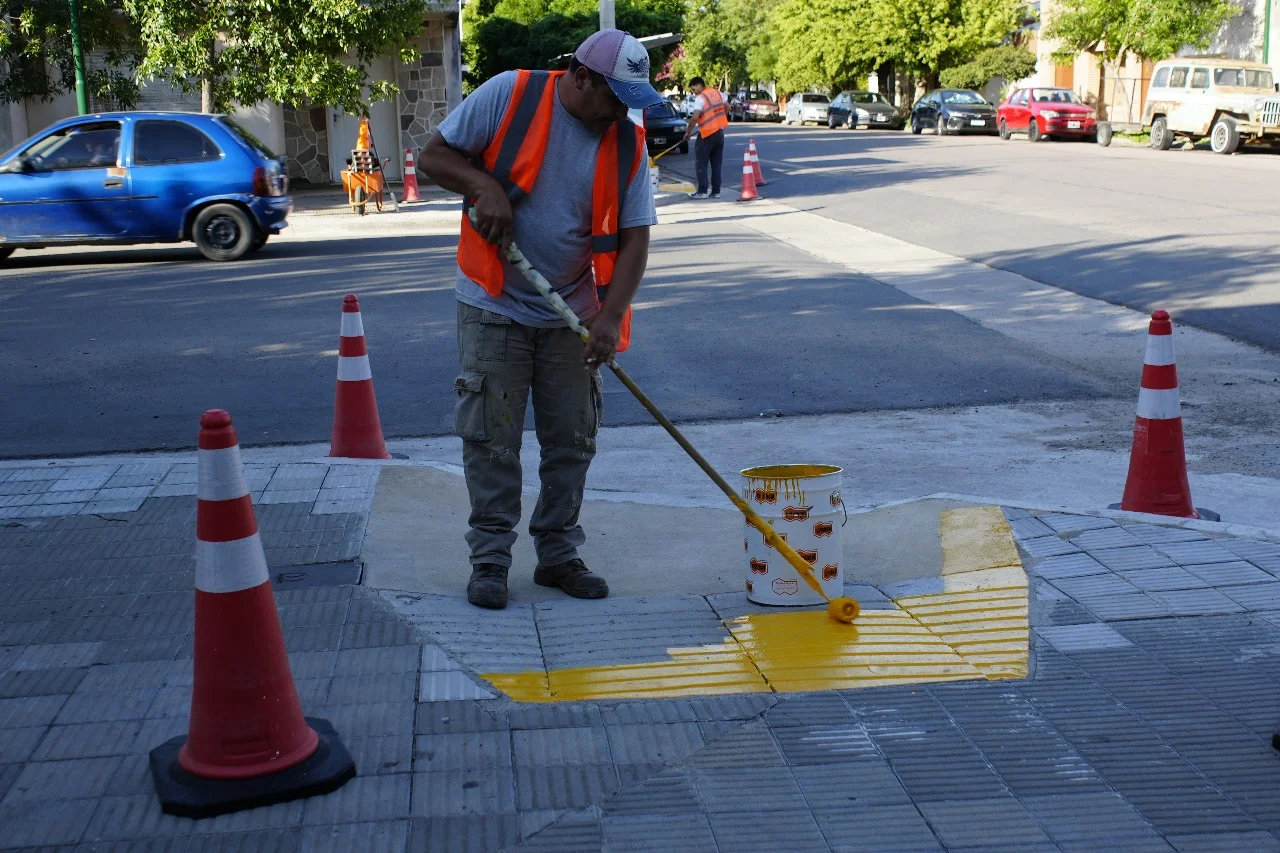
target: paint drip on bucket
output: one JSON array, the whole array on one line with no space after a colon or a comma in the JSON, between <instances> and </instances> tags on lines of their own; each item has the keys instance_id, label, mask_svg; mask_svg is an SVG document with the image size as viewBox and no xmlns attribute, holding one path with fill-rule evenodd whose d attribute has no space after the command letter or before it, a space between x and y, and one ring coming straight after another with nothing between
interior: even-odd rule
<instances>
[{"instance_id":1,"label":"paint drip on bucket","mask_svg":"<svg viewBox=\"0 0 1280 853\"><path fill-rule=\"evenodd\" d=\"M842 545L841 528L847 517L841 495L842 469L836 466L813 464L785 464L749 468L740 472L745 480L742 497L809 564L828 596L833 598L843 596ZM825 602L799 576L793 567L773 548L765 543L763 534L749 523L745 523L744 547L746 552L748 599L759 604L791 606L821 604Z\"/></svg>"}]
</instances>

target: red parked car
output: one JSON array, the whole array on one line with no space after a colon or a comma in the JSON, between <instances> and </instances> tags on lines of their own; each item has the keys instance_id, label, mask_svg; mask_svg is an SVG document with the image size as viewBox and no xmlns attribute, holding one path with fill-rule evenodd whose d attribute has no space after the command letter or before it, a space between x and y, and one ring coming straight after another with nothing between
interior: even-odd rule
<instances>
[{"instance_id":1,"label":"red parked car","mask_svg":"<svg viewBox=\"0 0 1280 853\"><path fill-rule=\"evenodd\" d=\"M1032 87L1015 90L997 110L998 134L1007 141L1013 133L1026 133L1029 140L1034 142L1053 137L1081 137L1095 141L1097 130L1096 112L1093 108L1081 102L1077 95L1069 89Z\"/></svg>"}]
</instances>

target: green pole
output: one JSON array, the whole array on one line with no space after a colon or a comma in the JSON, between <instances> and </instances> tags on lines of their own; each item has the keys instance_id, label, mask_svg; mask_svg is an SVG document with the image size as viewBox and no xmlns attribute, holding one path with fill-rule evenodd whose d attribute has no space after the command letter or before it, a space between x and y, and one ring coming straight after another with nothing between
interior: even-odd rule
<instances>
[{"instance_id":1,"label":"green pole","mask_svg":"<svg viewBox=\"0 0 1280 853\"><path fill-rule=\"evenodd\" d=\"M73 56L76 80L76 88L77 102L79 114L84 115L89 112L87 86L85 74L85 67L80 29L79 0L69 0L70 10L70 23L73 51Z\"/></svg>"}]
</instances>

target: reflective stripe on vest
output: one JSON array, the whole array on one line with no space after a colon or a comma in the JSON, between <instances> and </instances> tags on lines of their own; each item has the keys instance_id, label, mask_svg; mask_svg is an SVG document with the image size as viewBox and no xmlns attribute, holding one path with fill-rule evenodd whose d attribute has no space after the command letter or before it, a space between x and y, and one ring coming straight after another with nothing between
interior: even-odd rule
<instances>
[{"instance_id":1,"label":"reflective stripe on vest","mask_svg":"<svg viewBox=\"0 0 1280 853\"><path fill-rule=\"evenodd\" d=\"M728 127L727 109L724 99L718 90L709 87L703 89L702 96L706 101L707 105L699 117L698 126L699 133L703 138L708 137L720 130Z\"/></svg>"},{"instance_id":2,"label":"reflective stripe on vest","mask_svg":"<svg viewBox=\"0 0 1280 853\"><path fill-rule=\"evenodd\" d=\"M546 153L557 80L564 72L522 71L517 71L517 81L497 134L483 154L480 165L500 183L514 206L532 190ZM638 171L644 146L644 130L625 118L606 131L597 152L592 201L592 270L601 302L612 279L619 244L618 229L621 200L626 188ZM471 201L465 198L457 261L464 274L495 297L502 293L506 272L497 247L487 242L471 225L468 215ZM630 309L623 321L619 352L629 343Z\"/></svg>"}]
</instances>

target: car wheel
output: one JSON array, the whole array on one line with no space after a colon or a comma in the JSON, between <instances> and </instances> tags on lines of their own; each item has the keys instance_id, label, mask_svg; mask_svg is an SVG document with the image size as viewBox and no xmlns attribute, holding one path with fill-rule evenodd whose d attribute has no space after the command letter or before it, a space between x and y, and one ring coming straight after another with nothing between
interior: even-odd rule
<instances>
[{"instance_id":1,"label":"car wheel","mask_svg":"<svg viewBox=\"0 0 1280 853\"><path fill-rule=\"evenodd\" d=\"M679 154L688 154L689 150L689 145L687 141L680 143L679 149Z\"/></svg>"},{"instance_id":2,"label":"car wheel","mask_svg":"<svg viewBox=\"0 0 1280 853\"><path fill-rule=\"evenodd\" d=\"M1004 119L1000 119L998 125L998 133L1001 139L1005 140L1009 140L1011 137L1006 121Z\"/></svg>"},{"instance_id":3,"label":"car wheel","mask_svg":"<svg viewBox=\"0 0 1280 853\"><path fill-rule=\"evenodd\" d=\"M1038 120L1034 117L1032 117L1028 125L1028 140L1033 143L1042 141L1044 138L1039 129Z\"/></svg>"},{"instance_id":4,"label":"car wheel","mask_svg":"<svg viewBox=\"0 0 1280 853\"><path fill-rule=\"evenodd\" d=\"M1166 151L1170 149L1172 145L1172 135L1168 128L1167 120L1165 116L1160 116L1153 121L1150 134L1150 144L1153 149L1162 151Z\"/></svg>"},{"instance_id":5,"label":"car wheel","mask_svg":"<svg viewBox=\"0 0 1280 853\"><path fill-rule=\"evenodd\" d=\"M1113 130L1109 122L1100 122L1097 126L1097 130L1094 136L1094 141L1101 146L1106 147L1110 145L1113 135Z\"/></svg>"},{"instance_id":6,"label":"car wheel","mask_svg":"<svg viewBox=\"0 0 1280 853\"><path fill-rule=\"evenodd\" d=\"M1227 155L1234 153L1240 147L1240 139L1236 120L1229 116L1223 116L1218 119L1212 127L1210 140L1211 148L1215 153Z\"/></svg>"},{"instance_id":7,"label":"car wheel","mask_svg":"<svg viewBox=\"0 0 1280 853\"><path fill-rule=\"evenodd\" d=\"M192 229L192 238L205 258L216 261L230 261L237 260L250 251L256 237L254 225L249 216L243 209L231 204L215 204L202 209L196 216Z\"/></svg>"},{"instance_id":8,"label":"car wheel","mask_svg":"<svg viewBox=\"0 0 1280 853\"><path fill-rule=\"evenodd\" d=\"M945 136L947 133L947 128L946 123L943 117L939 116L936 123L936 135L941 136Z\"/></svg>"},{"instance_id":9,"label":"car wheel","mask_svg":"<svg viewBox=\"0 0 1280 853\"><path fill-rule=\"evenodd\" d=\"M837 124L834 118L829 116L827 123L829 129L833 130L837 128Z\"/></svg>"},{"instance_id":10,"label":"car wheel","mask_svg":"<svg viewBox=\"0 0 1280 853\"><path fill-rule=\"evenodd\" d=\"M921 134L922 128L920 124L917 120L914 114L910 118L911 129L911 133L917 135Z\"/></svg>"}]
</instances>

